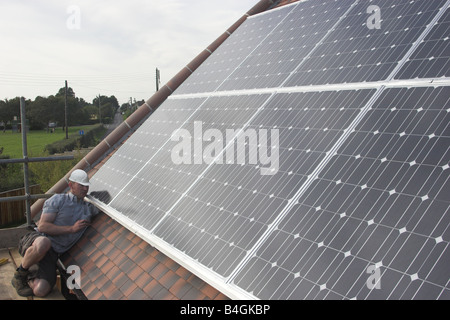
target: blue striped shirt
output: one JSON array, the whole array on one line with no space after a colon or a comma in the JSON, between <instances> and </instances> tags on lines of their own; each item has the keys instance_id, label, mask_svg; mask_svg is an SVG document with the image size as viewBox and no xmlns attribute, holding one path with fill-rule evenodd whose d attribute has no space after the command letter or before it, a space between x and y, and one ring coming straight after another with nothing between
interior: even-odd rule
<instances>
[{"instance_id":1,"label":"blue striped shirt","mask_svg":"<svg viewBox=\"0 0 450 320\"><path fill-rule=\"evenodd\" d=\"M93 216L98 213L98 209L93 205L82 200L78 200L78 198L71 193L65 194L57 194L45 201L43 208L42 214L56 214L56 217L53 223L58 226L72 226L79 220L86 220L90 221ZM63 253L70 249L80 238L86 229L86 228L74 234L65 234L54 236L46 235L51 241L53 249L58 253Z\"/></svg>"}]
</instances>

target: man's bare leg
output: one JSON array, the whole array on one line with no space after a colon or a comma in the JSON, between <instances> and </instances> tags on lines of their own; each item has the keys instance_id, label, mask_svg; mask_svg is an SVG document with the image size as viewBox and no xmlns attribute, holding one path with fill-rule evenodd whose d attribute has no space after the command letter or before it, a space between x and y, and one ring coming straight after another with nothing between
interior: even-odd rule
<instances>
[{"instance_id":1,"label":"man's bare leg","mask_svg":"<svg viewBox=\"0 0 450 320\"><path fill-rule=\"evenodd\" d=\"M34 240L32 245L26 250L21 264L15 273L11 283L16 289L19 295L24 296L34 295L40 297L47 295L52 289L47 281L43 279L34 279L28 283L28 270L29 268L43 259L51 247L51 241L45 237L39 237Z\"/></svg>"},{"instance_id":2,"label":"man's bare leg","mask_svg":"<svg viewBox=\"0 0 450 320\"><path fill-rule=\"evenodd\" d=\"M34 240L32 245L26 251L21 264L24 269L29 269L32 265L36 264L45 257L46 254L51 247L51 242L48 238L44 237L39 237Z\"/></svg>"},{"instance_id":3,"label":"man's bare leg","mask_svg":"<svg viewBox=\"0 0 450 320\"><path fill-rule=\"evenodd\" d=\"M36 279L38 278L31 280L29 283L33 291L33 294L38 297L44 297L48 295L52 289L52 288L48 282L44 279Z\"/></svg>"},{"instance_id":4,"label":"man's bare leg","mask_svg":"<svg viewBox=\"0 0 450 320\"><path fill-rule=\"evenodd\" d=\"M36 264L43 259L48 251L51 247L51 242L47 237L43 237L36 238L31 247L27 249L23 258L22 263L22 267L26 269L30 268L32 265ZM33 294L38 297L43 297L47 295L52 289L47 281L43 279L34 279L29 282L29 284L33 291Z\"/></svg>"}]
</instances>

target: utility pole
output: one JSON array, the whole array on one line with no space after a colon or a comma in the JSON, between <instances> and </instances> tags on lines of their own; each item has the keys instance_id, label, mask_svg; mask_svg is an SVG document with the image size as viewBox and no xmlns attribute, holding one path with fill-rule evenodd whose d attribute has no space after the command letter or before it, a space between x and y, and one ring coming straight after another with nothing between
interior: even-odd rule
<instances>
[{"instance_id":1,"label":"utility pole","mask_svg":"<svg viewBox=\"0 0 450 320\"><path fill-rule=\"evenodd\" d=\"M100 95L99 93L98 99L99 115L99 120L100 124L102 123L101 116L101 106L100 99L101 101Z\"/></svg>"},{"instance_id":2,"label":"utility pole","mask_svg":"<svg viewBox=\"0 0 450 320\"><path fill-rule=\"evenodd\" d=\"M160 77L160 71L157 67L156 69L156 91L159 91Z\"/></svg>"},{"instance_id":3,"label":"utility pole","mask_svg":"<svg viewBox=\"0 0 450 320\"><path fill-rule=\"evenodd\" d=\"M29 178L28 180L29 174L28 160L27 143L27 134L26 119L25 104L25 100L22 96L20 99L20 112L21 120L22 142L23 160L24 180L24 184L26 200L26 209L27 225L31 225L31 212L30 193Z\"/></svg>"},{"instance_id":4,"label":"utility pole","mask_svg":"<svg viewBox=\"0 0 450 320\"><path fill-rule=\"evenodd\" d=\"M67 101L68 87L68 83L66 79L65 84L65 127L66 139L68 139L68 121L67 108L68 110Z\"/></svg>"}]
</instances>

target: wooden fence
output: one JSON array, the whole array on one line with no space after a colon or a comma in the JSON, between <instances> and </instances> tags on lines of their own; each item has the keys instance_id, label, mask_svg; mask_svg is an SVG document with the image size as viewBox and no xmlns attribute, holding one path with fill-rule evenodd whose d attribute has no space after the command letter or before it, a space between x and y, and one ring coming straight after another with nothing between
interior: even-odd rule
<instances>
[{"instance_id":1,"label":"wooden fence","mask_svg":"<svg viewBox=\"0 0 450 320\"><path fill-rule=\"evenodd\" d=\"M26 206L25 201L16 201L12 202L0 202L0 228L12 226L22 223L26 223ZM22 196L26 194L23 188L22 189L18 189L0 193L0 197L9 197ZM30 194L40 194L41 190L39 185L35 185L30 187Z\"/></svg>"}]
</instances>

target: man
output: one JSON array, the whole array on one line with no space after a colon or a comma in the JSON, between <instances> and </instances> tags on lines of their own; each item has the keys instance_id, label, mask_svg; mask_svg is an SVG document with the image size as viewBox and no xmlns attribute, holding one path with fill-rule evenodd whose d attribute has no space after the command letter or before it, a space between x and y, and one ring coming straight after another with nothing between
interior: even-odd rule
<instances>
[{"instance_id":1,"label":"man","mask_svg":"<svg viewBox=\"0 0 450 320\"><path fill-rule=\"evenodd\" d=\"M58 194L45 201L38 226L35 231L26 235L20 240L19 247L19 252L23 257L22 263L16 271L12 280L12 285L16 288L17 292L20 296L29 296L34 295L39 297L43 297L50 293L56 282L56 265L59 255L70 249L79 239L90 223L91 219L99 211L94 206L84 201L84 199L88 192L90 184L87 174L82 170L74 170L69 178L69 182L70 192L66 194ZM35 264L38 264L39 268L36 274L30 273L28 269Z\"/></svg>"}]
</instances>

